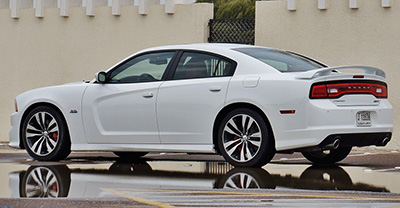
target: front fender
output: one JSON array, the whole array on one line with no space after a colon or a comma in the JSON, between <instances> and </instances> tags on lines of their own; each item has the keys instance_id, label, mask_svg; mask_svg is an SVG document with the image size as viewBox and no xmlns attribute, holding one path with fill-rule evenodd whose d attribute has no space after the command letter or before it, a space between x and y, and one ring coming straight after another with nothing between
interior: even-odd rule
<instances>
[{"instance_id":1,"label":"front fender","mask_svg":"<svg viewBox=\"0 0 400 208\"><path fill-rule=\"evenodd\" d=\"M86 137L84 133L81 111L82 99L84 93L89 83L82 83L78 84L71 84L48 87L31 90L21 94L22 95L17 96L16 101L19 111L11 115L10 143L10 146L15 147L20 147L20 131L21 125L27 114L35 107L43 105L48 105L57 109L63 116L67 123L70 135L71 143L80 143L78 144L86 143Z\"/></svg>"}]
</instances>

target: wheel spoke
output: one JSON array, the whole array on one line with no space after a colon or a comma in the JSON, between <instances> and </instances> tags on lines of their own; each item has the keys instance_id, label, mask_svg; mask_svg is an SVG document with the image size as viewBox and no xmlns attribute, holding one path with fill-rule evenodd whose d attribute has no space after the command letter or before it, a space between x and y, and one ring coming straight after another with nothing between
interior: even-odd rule
<instances>
[{"instance_id":1,"label":"wheel spoke","mask_svg":"<svg viewBox=\"0 0 400 208\"><path fill-rule=\"evenodd\" d=\"M39 132L42 130L38 129L30 124L28 124L27 129L28 130Z\"/></svg>"},{"instance_id":2,"label":"wheel spoke","mask_svg":"<svg viewBox=\"0 0 400 208\"><path fill-rule=\"evenodd\" d=\"M232 140L224 143L224 148L226 149L234 143L238 141L236 140Z\"/></svg>"},{"instance_id":3,"label":"wheel spoke","mask_svg":"<svg viewBox=\"0 0 400 208\"><path fill-rule=\"evenodd\" d=\"M53 127L51 130L47 131L50 133L54 133L59 131L58 126Z\"/></svg>"},{"instance_id":4,"label":"wheel spoke","mask_svg":"<svg viewBox=\"0 0 400 208\"><path fill-rule=\"evenodd\" d=\"M245 188L247 189L251 188L252 178L252 177L246 174L246 184Z\"/></svg>"},{"instance_id":5,"label":"wheel spoke","mask_svg":"<svg viewBox=\"0 0 400 208\"><path fill-rule=\"evenodd\" d=\"M231 187L229 188L237 189L238 188L234 181L233 182L232 178L229 178L227 182L225 184L226 187Z\"/></svg>"},{"instance_id":6,"label":"wheel spoke","mask_svg":"<svg viewBox=\"0 0 400 208\"><path fill-rule=\"evenodd\" d=\"M52 138L48 137L47 138L47 143L50 143L52 146L51 150L52 149L56 146L56 140L55 142Z\"/></svg>"},{"instance_id":7,"label":"wheel spoke","mask_svg":"<svg viewBox=\"0 0 400 208\"><path fill-rule=\"evenodd\" d=\"M242 128L243 134L247 134L247 128L248 122L247 122L249 117L246 115L241 115L242 119Z\"/></svg>"},{"instance_id":8,"label":"wheel spoke","mask_svg":"<svg viewBox=\"0 0 400 208\"><path fill-rule=\"evenodd\" d=\"M39 153L35 150L37 149L41 149L39 148L41 147L37 148L38 145L41 146L40 142L41 143L42 143L44 139L44 136L41 136L43 137L39 137L41 138L39 139L34 143L30 149L33 151L38 154ZM40 151L39 152L40 154Z\"/></svg>"},{"instance_id":9,"label":"wheel spoke","mask_svg":"<svg viewBox=\"0 0 400 208\"><path fill-rule=\"evenodd\" d=\"M54 198L58 197L58 190L54 190L50 189L51 190L47 192L49 192L48 195L50 197Z\"/></svg>"},{"instance_id":10,"label":"wheel spoke","mask_svg":"<svg viewBox=\"0 0 400 208\"><path fill-rule=\"evenodd\" d=\"M247 117L249 118L248 125L246 127L246 133L250 133L250 130L253 124L257 125L256 121L251 117Z\"/></svg>"},{"instance_id":11,"label":"wheel spoke","mask_svg":"<svg viewBox=\"0 0 400 208\"><path fill-rule=\"evenodd\" d=\"M47 196L52 197L58 197L58 184L56 178L53 174L49 173L48 175L47 184ZM54 191L54 187L55 185L56 189Z\"/></svg>"},{"instance_id":12,"label":"wheel spoke","mask_svg":"<svg viewBox=\"0 0 400 208\"><path fill-rule=\"evenodd\" d=\"M34 115L35 119L36 119L36 121L42 130L44 130L44 125L43 127L41 123L40 114L38 113Z\"/></svg>"},{"instance_id":13,"label":"wheel spoke","mask_svg":"<svg viewBox=\"0 0 400 208\"><path fill-rule=\"evenodd\" d=\"M249 148L247 144L246 146L247 158L250 159L252 159L254 157Z\"/></svg>"},{"instance_id":14,"label":"wheel spoke","mask_svg":"<svg viewBox=\"0 0 400 208\"><path fill-rule=\"evenodd\" d=\"M48 151L50 151L54 148L51 147L51 141L50 143L51 139L47 137L45 139L45 144Z\"/></svg>"},{"instance_id":15,"label":"wheel spoke","mask_svg":"<svg viewBox=\"0 0 400 208\"><path fill-rule=\"evenodd\" d=\"M42 134L40 133L27 133L26 136L27 137L29 138L30 137L42 136Z\"/></svg>"},{"instance_id":16,"label":"wheel spoke","mask_svg":"<svg viewBox=\"0 0 400 208\"><path fill-rule=\"evenodd\" d=\"M52 119L48 125L47 129L48 128L49 128L48 131L50 133L58 131L58 126L54 118L52 118ZM50 128L54 125L55 125L51 130Z\"/></svg>"},{"instance_id":17,"label":"wheel spoke","mask_svg":"<svg viewBox=\"0 0 400 208\"><path fill-rule=\"evenodd\" d=\"M240 151L239 149L240 153L240 161L242 162L246 161L245 154L244 156L245 146L245 142L242 142L242 147Z\"/></svg>"},{"instance_id":18,"label":"wheel spoke","mask_svg":"<svg viewBox=\"0 0 400 208\"><path fill-rule=\"evenodd\" d=\"M35 169L31 175L32 180L38 185L43 185L43 181L41 179L41 173L39 169Z\"/></svg>"},{"instance_id":19,"label":"wheel spoke","mask_svg":"<svg viewBox=\"0 0 400 208\"><path fill-rule=\"evenodd\" d=\"M231 119L228 124L232 125L234 127L234 131L235 130L239 132L240 132L240 130L233 119Z\"/></svg>"},{"instance_id":20,"label":"wheel spoke","mask_svg":"<svg viewBox=\"0 0 400 208\"><path fill-rule=\"evenodd\" d=\"M232 130L231 127L230 128L227 124L224 129L224 131L229 133L235 136L240 137L242 137L240 135Z\"/></svg>"},{"instance_id":21,"label":"wheel spoke","mask_svg":"<svg viewBox=\"0 0 400 208\"><path fill-rule=\"evenodd\" d=\"M232 155L234 152L243 142L241 142L237 144L227 152L228 155L232 157Z\"/></svg>"},{"instance_id":22,"label":"wheel spoke","mask_svg":"<svg viewBox=\"0 0 400 208\"><path fill-rule=\"evenodd\" d=\"M261 132L257 132L252 134L248 137L253 138L257 137L255 138L261 138Z\"/></svg>"},{"instance_id":23,"label":"wheel spoke","mask_svg":"<svg viewBox=\"0 0 400 208\"><path fill-rule=\"evenodd\" d=\"M242 173L241 175L240 173L240 178L241 188L243 189L247 188L247 175Z\"/></svg>"},{"instance_id":24,"label":"wheel spoke","mask_svg":"<svg viewBox=\"0 0 400 208\"><path fill-rule=\"evenodd\" d=\"M27 198L33 198L40 197L40 187L38 187L38 185L27 184L25 189Z\"/></svg>"},{"instance_id":25,"label":"wheel spoke","mask_svg":"<svg viewBox=\"0 0 400 208\"><path fill-rule=\"evenodd\" d=\"M248 140L248 142L257 147L258 148L260 148L261 144L261 141Z\"/></svg>"},{"instance_id":26,"label":"wheel spoke","mask_svg":"<svg viewBox=\"0 0 400 208\"><path fill-rule=\"evenodd\" d=\"M45 175L47 176L45 178L46 184L50 185L52 177L52 175L53 174L49 173Z\"/></svg>"},{"instance_id":27,"label":"wheel spoke","mask_svg":"<svg viewBox=\"0 0 400 208\"><path fill-rule=\"evenodd\" d=\"M44 187L46 187L47 186L45 178L43 177L45 174L44 170L40 168L40 169L37 170L37 174L38 178L43 186Z\"/></svg>"},{"instance_id":28,"label":"wheel spoke","mask_svg":"<svg viewBox=\"0 0 400 208\"><path fill-rule=\"evenodd\" d=\"M34 152L39 155L42 154L43 149L45 144L45 137L42 137L41 142L39 143L37 148L36 149L38 150L34 151Z\"/></svg>"},{"instance_id":29,"label":"wheel spoke","mask_svg":"<svg viewBox=\"0 0 400 208\"><path fill-rule=\"evenodd\" d=\"M251 117L247 115L242 115L243 119L242 118L243 132L245 134L249 134L249 131L254 121L255 120Z\"/></svg>"},{"instance_id":30,"label":"wheel spoke","mask_svg":"<svg viewBox=\"0 0 400 208\"><path fill-rule=\"evenodd\" d=\"M46 113L44 112L39 113L41 114L42 124L43 130L46 130L46 126L45 119Z\"/></svg>"}]
</instances>

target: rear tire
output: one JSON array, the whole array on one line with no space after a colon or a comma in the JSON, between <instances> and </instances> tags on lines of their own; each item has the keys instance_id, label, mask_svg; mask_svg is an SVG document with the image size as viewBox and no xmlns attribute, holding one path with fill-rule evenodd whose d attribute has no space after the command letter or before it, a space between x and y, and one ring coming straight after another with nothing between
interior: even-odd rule
<instances>
[{"instance_id":1,"label":"rear tire","mask_svg":"<svg viewBox=\"0 0 400 208\"><path fill-rule=\"evenodd\" d=\"M352 147L339 147L339 148L332 150L321 151L311 152L302 152L302 154L305 158L314 163L319 164L332 164L340 161L347 157L347 156L351 151Z\"/></svg>"},{"instance_id":2,"label":"rear tire","mask_svg":"<svg viewBox=\"0 0 400 208\"><path fill-rule=\"evenodd\" d=\"M312 183L312 189L317 190L352 190L353 183L348 173L339 166L311 166L306 169L300 176L300 180L306 182L300 184L302 189L310 189Z\"/></svg>"},{"instance_id":3,"label":"rear tire","mask_svg":"<svg viewBox=\"0 0 400 208\"><path fill-rule=\"evenodd\" d=\"M250 189L275 189L276 187L275 183L272 176L265 170L261 168L234 168L226 174L222 176L217 180L215 184L216 184L215 188L220 189L241 189L245 190Z\"/></svg>"},{"instance_id":4,"label":"rear tire","mask_svg":"<svg viewBox=\"0 0 400 208\"><path fill-rule=\"evenodd\" d=\"M21 136L24 146L28 153L33 159L47 161L56 161L64 159L71 153L71 144L67 125L62 115L53 108L46 106L40 106L35 108L30 112L28 113L23 122L21 130Z\"/></svg>"},{"instance_id":5,"label":"rear tire","mask_svg":"<svg viewBox=\"0 0 400 208\"><path fill-rule=\"evenodd\" d=\"M275 148L274 141L271 135L267 124L261 116L257 112L250 109L240 108L241 109L236 109L227 114L221 123L218 133L218 143L219 151L225 159L227 161L231 164L237 167L260 167L266 164L271 160L275 153Z\"/></svg>"}]
</instances>

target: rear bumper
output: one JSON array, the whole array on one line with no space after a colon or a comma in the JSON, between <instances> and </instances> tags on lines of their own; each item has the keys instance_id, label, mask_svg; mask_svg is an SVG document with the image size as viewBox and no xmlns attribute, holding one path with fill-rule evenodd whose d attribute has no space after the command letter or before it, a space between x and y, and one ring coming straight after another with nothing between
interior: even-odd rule
<instances>
[{"instance_id":1,"label":"rear bumper","mask_svg":"<svg viewBox=\"0 0 400 208\"><path fill-rule=\"evenodd\" d=\"M310 147L317 147L332 142L335 137L339 137L341 146L356 146L360 147L373 145L380 146L384 146L387 142L382 143L387 136L390 140L393 130L393 120L392 116L393 112L391 104L385 99L381 99L379 105L373 106L353 106L339 107L329 100L306 100L295 108L296 113L292 115L280 115L280 122L286 125L272 125L276 143L276 151L295 150ZM357 113L361 111L366 111L371 112L371 126L365 127L361 127L357 126Z\"/></svg>"}]
</instances>

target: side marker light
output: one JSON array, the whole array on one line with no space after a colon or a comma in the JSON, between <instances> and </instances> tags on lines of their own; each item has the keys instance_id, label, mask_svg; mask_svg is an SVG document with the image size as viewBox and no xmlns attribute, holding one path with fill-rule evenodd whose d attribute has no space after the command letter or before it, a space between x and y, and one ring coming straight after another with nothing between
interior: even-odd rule
<instances>
[{"instance_id":1,"label":"side marker light","mask_svg":"<svg viewBox=\"0 0 400 208\"><path fill-rule=\"evenodd\" d=\"M295 110L280 110L280 113L283 114L295 114Z\"/></svg>"}]
</instances>

